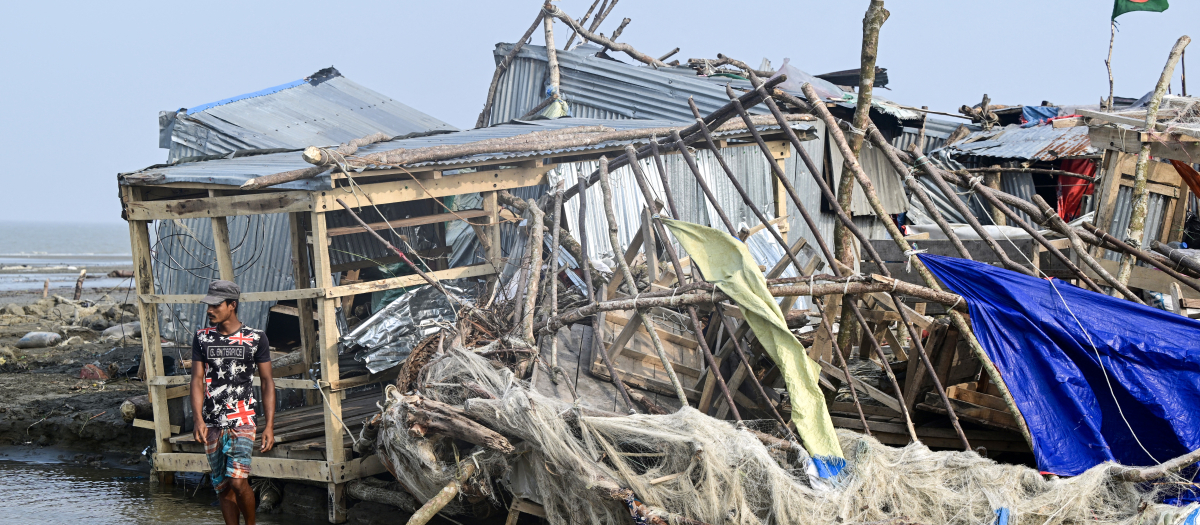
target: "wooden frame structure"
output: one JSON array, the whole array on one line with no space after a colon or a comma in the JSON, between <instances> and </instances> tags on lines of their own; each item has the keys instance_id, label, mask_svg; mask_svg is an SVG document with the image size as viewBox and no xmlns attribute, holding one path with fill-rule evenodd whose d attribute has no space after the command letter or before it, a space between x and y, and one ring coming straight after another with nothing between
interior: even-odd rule
<instances>
[{"instance_id":1,"label":"wooden frame structure","mask_svg":"<svg viewBox=\"0 0 1200 525\"><path fill-rule=\"evenodd\" d=\"M296 300L301 329L302 362L274 370L276 378L299 375L302 379L275 379L276 389L301 389L320 394L307 397L320 403L323 446L295 447L283 442L266 454L252 456L254 476L326 482L329 495L329 518L332 523L345 522L344 483L386 471L377 456L355 458L346 438L348 417L346 394L349 389L391 379L394 373L339 379L337 331L322 328L336 326L335 312L341 298L424 283L417 275L337 286L333 284L329 250L313 248L329 245L330 237L348 233L327 228L326 213L342 209L334 202L344 191L240 191L228 186L194 183L172 183L150 186L121 186L121 195L130 230L139 313L143 332L143 359L154 418L150 421L136 421L135 426L154 430L154 466L161 478L170 479L172 472L204 472L209 469L203 450L169 423L167 400L188 396L191 376L165 376L159 328L158 304L197 303L204 295L164 295L155 293L149 225L150 221L210 217L220 278L233 281L235 276L229 241L227 216L288 213L292 250L292 269L297 285L294 290L242 293L242 302ZM515 167L500 167L445 177L437 170L416 171L384 170L365 173L358 191L360 197L367 196L377 205L481 192L485 209L468 217L488 238L485 263L430 272L434 279L492 276L501 268L498 191L542 184L552 166L538 160ZM452 217L440 213L404 220L405 226L442 222ZM300 415L285 420L281 411L276 421L277 441L284 423L299 423ZM314 382L308 372L318 364L322 379ZM317 417L313 407L304 407L310 419Z\"/></svg>"},{"instance_id":2,"label":"wooden frame structure","mask_svg":"<svg viewBox=\"0 0 1200 525\"><path fill-rule=\"evenodd\" d=\"M327 213L341 210L336 198L351 199L349 191L378 205L477 193L482 195L483 209L452 214L438 213L393 221L392 226L409 226L467 219L481 239L485 263L427 272L433 280L497 276L503 267L499 224L505 220L497 198L500 191L545 184L547 173L560 163L595 159L618 151L618 147L558 156L546 155L513 160L454 164L456 168L476 168L466 173L444 175L441 167L365 171L356 175L352 191L344 174L333 175L330 188L310 191L270 189L247 191L224 185L184 182L120 186L124 214L129 224L139 312L143 333L143 361L154 419L135 421L135 426L154 431L153 465L161 479L169 481L175 472L204 472L209 469L202 447L169 423L167 400L189 396L190 376L165 376L159 326L158 304L198 303L204 295L168 295L155 293L150 221L208 217L212 222L219 277L235 281L227 218L231 216L288 213L295 286L293 290L242 293L242 302L296 300L301 334L302 362L274 370L275 377L302 376L298 379L275 379L276 389L304 389L310 406L278 412L276 419L276 449L252 457L252 475L270 478L303 480L327 484L330 523L346 521L345 483L387 470L377 456L354 457L346 425L356 426L350 417L363 415L363 398L346 399L348 389L393 379L396 372L339 379L338 332L324 327L336 327L336 309L342 298L425 283L421 276L413 275L335 286L328 248L331 237L356 233L353 229L327 227ZM770 143L777 163L789 156L790 145L777 137ZM786 218L786 201L776 180L773 190L777 218ZM284 434L319 438L295 443L280 442ZM731 143L726 138L717 147L752 146L754 142ZM322 379L314 381L309 372L319 368ZM387 222L369 225L373 229L387 229ZM320 411L321 425L311 423Z\"/></svg>"}]
</instances>

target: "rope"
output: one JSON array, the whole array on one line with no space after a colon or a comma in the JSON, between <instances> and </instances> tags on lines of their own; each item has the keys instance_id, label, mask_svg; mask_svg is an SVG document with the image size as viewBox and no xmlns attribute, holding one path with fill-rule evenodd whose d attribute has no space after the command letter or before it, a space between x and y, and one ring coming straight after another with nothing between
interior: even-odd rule
<instances>
[{"instance_id":1,"label":"rope","mask_svg":"<svg viewBox=\"0 0 1200 525\"><path fill-rule=\"evenodd\" d=\"M911 273L912 259L918 254L923 253L927 253L928 249L911 249L904 252L903 254L906 258L905 273ZM896 289L893 287L893 291Z\"/></svg>"},{"instance_id":2,"label":"rope","mask_svg":"<svg viewBox=\"0 0 1200 525\"><path fill-rule=\"evenodd\" d=\"M866 131L865 129L860 129L855 127L851 124L847 123L848 132L852 134L863 136L865 137Z\"/></svg>"},{"instance_id":3,"label":"rope","mask_svg":"<svg viewBox=\"0 0 1200 525\"><path fill-rule=\"evenodd\" d=\"M357 447L357 440L354 435L338 414L337 411L329 411L335 417L342 426L342 430L349 435L354 446ZM325 406L329 406L329 400L320 385L318 380L314 378L314 386L316 386L316 390L320 393L326 404ZM394 385L387 385L390 387L395 388Z\"/></svg>"},{"instance_id":4,"label":"rope","mask_svg":"<svg viewBox=\"0 0 1200 525\"><path fill-rule=\"evenodd\" d=\"M856 272L848 276L845 285L844 290L842 295L846 295L848 291L849 284L854 280L865 276L861 273Z\"/></svg>"}]
</instances>

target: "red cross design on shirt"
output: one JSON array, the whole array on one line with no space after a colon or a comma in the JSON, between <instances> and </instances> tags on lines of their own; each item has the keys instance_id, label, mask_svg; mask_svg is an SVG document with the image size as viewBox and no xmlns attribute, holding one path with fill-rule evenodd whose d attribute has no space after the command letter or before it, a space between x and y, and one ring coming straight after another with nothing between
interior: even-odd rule
<instances>
[{"instance_id":1,"label":"red cross design on shirt","mask_svg":"<svg viewBox=\"0 0 1200 525\"><path fill-rule=\"evenodd\" d=\"M253 424L253 420L255 413L253 409L247 401L242 400L226 406L235 410L231 413L225 415L229 421L237 420L237 426L240 426Z\"/></svg>"},{"instance_id":2,"label":"red cross design on shirt","mask_svg":"<svg viewBox=\"0 0 1200 525\"><path fill-rule=\"evenodd\" d=\"M228 337L229 341L239 344L250 344L254 342L254 339L239 332L236 335Z\"/></svg>"},{"instance_id":3,"label":"red cross design on shirt","mask_svg":"<svg viewBox=\"0 0 1200 525\"><path fill-rule=\"evenodd\" d=\"M205 377L205 397L211 397L210 389L212 381L213 381L212 378Z\"/></svg>"}]
</instances>

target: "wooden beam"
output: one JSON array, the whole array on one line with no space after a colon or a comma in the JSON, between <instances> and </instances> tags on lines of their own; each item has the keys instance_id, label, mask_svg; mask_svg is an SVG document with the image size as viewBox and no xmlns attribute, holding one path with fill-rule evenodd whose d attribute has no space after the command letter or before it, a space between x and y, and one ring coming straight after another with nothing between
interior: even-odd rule
<instances>
[{"instance_id":1,"label":"wooden beam","mask_svg":"<svg viewBox=\"0 0 1200 525\"><path fill-rule=\"evenodd\" d=\"M240 302L275 302L289 300L309 299L321 296L322 291L310 288L300 289L265 292L249 292L241 294ZM199 303L205 294L139 294L139 300L148 304L186 304Z\"/></svg>"},{"instance_id":2,"label":"wooden beam","mask_svg":"<svg viewBox=\"0 0 1200 525\"><path fill-rule=\"evenodd\" d=\"M141 428L151 430L155 430L155 422L146 420L138 419L133 420L133 426L137 428ZM173 434L179 433L181 428L177 425L169 425L170 432Z\"/></svg>"},{"instance_id":3,"label":"wooden beam","mask_svg":"<svg viewBox=\"0 0 1200 525\"><path fill-rule=\"evenodd\" d=\"M220 279L232 282L236 281L229 238L229 232L227 218L224 216L211 217L211 225L213 233L213 249L217 258ZM216 190L210 189L208 192L210 197L216 197L220 196L220 190Z\"/></svg>"},{"instance_id":4,"label":"wooden beam","mask_svg":"<svg viewBox=\"0 0 1200 525\"><path fill-rule=\"evenodd\" d=\"M291 259L295 290L308 290L312 284L309 262L309 247L306 241L307 235L307 216L301 213L289 213L289 232L291 243ZM316 344L316 335L314 317L314 305L311 300L304 298L297 298L298 323L300 334L300 346L305 379L312 379L311 372L313 363L317 361ZM317 396L315 392L305 391L305 402L311 406L316 404ZM320 293L318 289L313 293Z\"/></svg>"},{"instance_id":5,"label":"wooden beam","mask_svg":"<svg viewBox=\"0 0 1200 525\"><path fill-rule=\"evenodd\" d=\"M1099 148L1118 151L1129 154L1137 155L1142 145L1140 133L1133 130L1104 127L1090 127L1089 136L1092 145ZM1171 159L1192 163L1196 158L1200 158L1200 142L1156 142L1151 142L1151 157Z\"/></svg>"},{"instance_id":6,"label":"wooden beam","mask_svg":"<svg viewBox=\"0 0 1200 525\"><path fill-rule=\"evenodd\" d=\"M327 288L324 293L325 297L330 299L341 297L418 285L428 284L420 275L407 275L405 276ZM491 264L486 263L476 265L453 268L431 272L426 272L428 276L436 280L456 279L461 278L486 276L496 273Z\"/></svg>"},{"instance_id":7,"label":"wooden beam","mask_svg":"<svg viewBox=\"0 0 1200 525\"><path fill-rule=\"evenodd\" d=\"M251 470L255 476L267 478L305 480L340 484L350 480L381 473L384 469L381 462L373 456L365 458L358 458L344 462L334 462L259 456L251 456ZM169 469L173 472L209 472L210 468L205 453L160 453L154 455L154 464L157 470Z\"/></svg>"},{"instance_id":8,"label":"wooden beam","mask_svg":"<svg viewBox=\"0 0 1200 525\"><path fill-rule=\"evenodd\" d=\"M288 379L274 378L275 389L315 389L316 387L312 380L304 379ZM170 386L189 385L191 382L191 375L180 376L159 376L152 379L148 379L147 384L153 386ZM261 386L261 381L258 376L254 376L252 380L254 386Z\"/></svg>"},{"instance_id":9,"label":"wooden beam","mask_svg":"<svg viewBox=\"0 0 1200 525\"><path fill-rule=\"evenodd\" d=\"M389 229L389 222L391 228L399 228L459 220L464 220L487 216L488 212L484 210L464 210L452 213L441 213L375 223L368 224L371 229L376 231ZM347 227L329 228L329 237L341 236L360 233L364 233L361 226L356 225Z\"/></svg>"},{"instance_id":10,"label":"wooden beam","mask_svg":"<svg viewBox=\"0 0 1200 525\"><path fill-rule=\"evenodd\" d=\"M856 389L860 389L865 392L872 398L880 402L899 413L901 412L901 405L895 398L862 381L856 377L852 376ZM830 364L823 360L817 360L823 372L844 382L848 381L845 374L838 368Z\"/></svg>"},{"instance_id":11,"label":"wooden beam","mask_svg":"<svg viewBox=\"0 0 1200 525\"><path fill-rule=\"evenodd\" d=\"M259 194L248 194L214 197L156 201L140 201L126 202L126 217L132 221L164 220L203 217L233 216L308 211L313 209L314 201L310 192L300 191L289 191Z\"/></svg>"},{"instance_id":12,"label":"wooden beam","mask_svg":"<svg viewBox=\"0 0 1200 525\"><path fill-rule=\"evenodd\" d=\"M495 191L538 185L544 182L546 173L555 166L543 167L514 168L499 170L491 170L443 177L439 179L417 182L413 180L404 180L361 185L356 186L357 191L368 196L377 205L478 192ZM323 212L341 209L334 200L345 194L339 189L313 192L315 212Z\"/></svg>"}]
</instances>

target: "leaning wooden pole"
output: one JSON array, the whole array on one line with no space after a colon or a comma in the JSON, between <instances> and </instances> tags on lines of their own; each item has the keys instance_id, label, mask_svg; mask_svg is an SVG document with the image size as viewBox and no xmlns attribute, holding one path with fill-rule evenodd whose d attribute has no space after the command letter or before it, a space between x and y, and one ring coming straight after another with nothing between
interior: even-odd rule
<instances>
[{"instance_id":1,"label":"leaning wooden pole","mask_svg":"<svg viewBox=\"0 0 1200 525\"><path fill-rule=\"evenodd\" d=\"M870 329L856 302L852 300L848 300L843 303L849 305L853 320L863 328L863 334L879 359L879 364L895 391L903 392L898 381L881 346ZM775 177L787 190L797 207L802 209L803 205L799 196L777 162L768 162ZM758 131L756 126L750 126L749 131L765 157L773 160L773 155ZM749 122L750 117L729 86L726 86L727 95L734 104L735 109L744 122ZM907 406L901 404L901 412L912 440L919 441ZM830 262L832 271L838 276L841 272L832 253L824 253ZM817 225L809 223L809 227L812 232L818 232ZM841 329L846 330L849 324L843 324ZM826 251L827 247L821 241L822 249ZM785 120L784 129L790 129ZM765 95L765 99L770 103L770 97ZM856 160L853 165L858 165ZM815 236L820 240L820 235ZM833 332L829 330L831 337Z\"/></svg>"},{"instance_id":2,"label":"leaning wooden pole","mask_svg":"<svg viewBox=\"0 0 1200 525\"><path fill-rule=\"evenodd\" d=\"M785 254L796 270L798 275L803 277L806 269L788 246L787 242L774 227L770 226L770 221L749 195L725 161L703 121L698 109L693 100L689 97L689 105L696 119L705 138L705 142L745 205L749 207L761 223L779 245L784 248ZM870 430L858 399L856 389L852 381L848 380L852 398L866 433L870 436ZM852 377L844 357L839 349L835 352L840 367L847 378ZM814 298L814 303L818 308L823 323L827 323L828 319L823 305ZM749 362L743 358L744 364L748 372L752 372ZM713 201L713 207L720 207L719 202ZM768 162L775 162L773 158L768 158ZM783 126L787 129L787 124L785 120ZM730 335L736 338L736 332ZM748 375L754 377L753 372ZM696 173L698 180L700 174ZM826 328L831 330L831 325ZM730 232L732 236L736 232Z\"/></svg>"},{"instance_id":3,"label":"leaning wooden pole","mask_svg":"<svg viewBox=\"0 0 1200 525\"><path fill-rule=\"evenodd\" d=\"M1087 249L1077 232L1064 221L1043 198L1034 193L1033 200L1040 209L1041 214L1044 218L1043 224L1066 236L1075 252L1096 273L1106 282L1129 300L1141 304L1145 304L1138 296L1100 265L1098 261L1088 253Z\"/></svg>"},{"instance_id":4,"label":"leaning wooden pole","mask_svg":"<svg viewBox=\"0 0 1200 525\"><path fill-rule=\"evenodd\" d=\"M687 310L693 331L696 335L697 344L701 349L708 367L712 370L718 370L718 365L705 337L696 308L688 304ZM666 234L667 233L660 220L652 218L656 232L663 241L677 277L679 283L683 284L683 269L678 255ZM639 188L647 205L653 209L654 197L644 173L639 163L635 162L629 165ZM736 420L741 422L741 417L735 405L727 384L718 372L716 377L723 396L729 404ZM637 154L632 145L626 145L626 154ZM675 211L672 206L670 214L675 215ZM769 398L763 401L770 405Z\"/></svg>"},{"instance_id":5,"label":"leaning wooden pole","mask_svg":"<svg viewBox=\"0 0 1200 525\"><path fill-rule=\"evenodd\" d=\"M614 198L608 171L607 157L600 157L600 182L603 195L603 203L605 215L608 223L609 240L620 272L631 291L633 295L637 296L637 284L623 256L623 250L618 237L619 230L613 203ZM682 385L677 376L666 352L658 335L656 326L653 322L649 311L638 309L636 312L649 335L651 342L674 389L679 401L683 407L690 406Z\"/></svg>"},{"instance_id":6,"label":"leaning wooden pole","mask_svg":"<svg viewBox=\"0 0 1200 525\"><path fill-rule=\"evenodd\" d=\"M1136 248L1141 248L1143 239L1149 197L1147 171L1151 148L1151 141L1146 141L1142 145L1137 158L1134 173L1134 184L1132 192L1133 204L1125 241ZM1172 49L1147 107L1145 122L1145 129L1151 133L1155 130L1158 112L1163 98L1172 79L1174 70L1185 48L1190 42L1190 36L1181 36ZM1116 277L1121 285L1127 284L1131 274L1134 256L1124 253Z\"/></svg>"},{"instance_id":7,"label":"leaning wooden pole","mask_svg":"<svg viewBox=\"0 0 1200 525\"><path fill-rule=\"evenodd\" d=\"M911 321L907 312L893 289L888 294L901 318L901 322L908 332L913 346L922 362L943 403L946 407L949 418L965 449L970 450L971 446L959 422L957 414L950 402L943 386L926 352L919 333ZM863 244L865 252L879 267L886 277L892 278L882 259L869 241L854 224L845 209L840 207L833 198L832 190L820 176L814 177L823 195L829 202L834 203L835 213L851 233ZM795 134L786 124L785 117L773 100L769 98L764 102L772 114L780 123L793 148L800 152L802 160L813 173L817 173L815 167ZM750 81L758 89L763 89L760 80L751 73ZM808 216L802 203L797 198L795 203L805 216ZM789 190L789 194L795 194L794 190ZM846 375L851 377L847 368ZM842 361L844 367L844 357Z\"/></svg>"},{"instance_id":8,"label":"leaning wooden pole","mask_svg":"<svg viewBox=\"0 0 1200 525\"><path fill-rule=\"evenodd\" d=\"M560 250L561 226L563 206L562 198L564 184L561 180L555 189L553 205L554 211L551 238L551 250L550 254L551 274L549 281L549 293L550 307L547 319L553 318L558 315L558 307L557 292L558 276L561 271L559 263L560 257ZM558 365L557 357L558 353L557 334L551 334L551 346L550 365L551 379L556 380L558 374L561 370Z\"/></svg>"},{"instance_id":9,"label":"leaning wooden pole","mask_svg":"<svg viewBox=\"0 0 1200 525\"><path fill-rule=\"evenodd\" d=\"M980 360L993 383L1001 390L1007 406L1013 415L1019 429L1032 450L1034 445L1025 420L1003 378L980 344L963 317L952 309L949 314L960 334L966 336L976 357ZM870 181L859 169L856 174L876 214L883 218L888 217ZM903 252L912 253L912 248L894 222L889 220L882 220L892 239ZM938 281L919 258L912 257L913 264L929 287L938 291L942 290ZM839 147L844 147L844 140L827 108L820 104L811 105L828 125L831 121L835 133L831 133L835 141L840 141ZM802 87L812 92L811 85L806 84Z\"/></svg>"},{"instance_id":10,"label":"leaning wooden pole","mask_svg":"<svg viewBox=\"0 0 1200 525\"><path fill-rule=\"evenodd\" d=\"M545 15L540 11L538 17L521 38L514 43L511 49L497 66L489 87L484 107L477 119L475 128L479 128L487 126L491 116L491 111L494 101L495 94L501 77L511 64L520 50L540 25L542 25Z\"/></svg>"},{"instance_id":11,"label":"leaning wooden pole","mask_svg":"<svg viewBox=\"0 0 1200 525\"><path fill-rule=\"evenodd\" d=\"M1107 243L1101 247L1126 253L1152 265L1175 279L1200 292L1200 282L1179 272L1163 262L1155 255L1133 247L1120 241L1105 231L1090 223L1082 223L1083 228ZM1153 242L1156 247L1162 244L1157 241Z\"/></svg>"},{"instance_id":12,"label":"leaning wooden pole","mask_svg":"<svg viewBox=\"0 0 1200 525\"><path fill-rule=\"evenodd\" d=\"M578 224L580 238L581 254L579 261L579 267L584 276L585 286L585 297L590 305L596 305L602 298L595 293L587 244L587 219L586 178L581 176L578 180L579 211ZM593 320L592 350L601 356L602 361L609 373L610 379L616 388L627 408L633 414L636 410L618 370L616 369L600 341L601 326L599 326L601 318L598 314ZM557 332L556 325L552 334Z\"/></svg>"}]
</instances>

